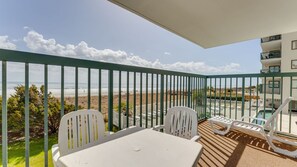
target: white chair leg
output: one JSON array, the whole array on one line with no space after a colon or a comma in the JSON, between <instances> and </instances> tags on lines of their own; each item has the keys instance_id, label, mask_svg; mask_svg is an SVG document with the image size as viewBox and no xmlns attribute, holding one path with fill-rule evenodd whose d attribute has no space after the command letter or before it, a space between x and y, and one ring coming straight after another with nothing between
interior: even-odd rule
<instances>
[{"instance_id":1,"label":"white chair leg","mask_svg":"<svg viewBox=\"0 0 297 167\"><path fill-rule=\"evenodd\" d=\"M268 143L272 149L276 152L290 157L297 158L297 150L293 151L286 150L276 146L277 145L273 144L273 140L279 141L279 142L283 143L297 147L297 142L294 142L283 139L280 138L270 134L267 134L266 138L268 142Z\"/></svg>"}]
</instances>

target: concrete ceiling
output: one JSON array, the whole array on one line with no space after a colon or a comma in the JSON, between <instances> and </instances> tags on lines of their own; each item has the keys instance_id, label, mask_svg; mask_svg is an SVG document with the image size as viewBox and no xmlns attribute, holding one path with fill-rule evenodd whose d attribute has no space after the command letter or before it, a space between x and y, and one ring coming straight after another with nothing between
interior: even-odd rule
<instances>
[{"instance_id":1,"label":"concrete ceiling","mask_svg":"<svg viewBox=\"0 0 297 167\"><path fill-rule=\"evenodd\" d=\"M258 38L297 31L297 0L108 0L146 19L176 34L205 48L209 48Z\"/></svg>"}]
</instances>

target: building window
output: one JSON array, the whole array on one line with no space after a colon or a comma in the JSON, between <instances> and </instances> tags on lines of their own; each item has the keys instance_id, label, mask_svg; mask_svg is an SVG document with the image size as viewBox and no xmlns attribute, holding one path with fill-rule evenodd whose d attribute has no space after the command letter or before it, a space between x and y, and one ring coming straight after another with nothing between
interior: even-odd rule
<instances>
[{"instance_id":1,"label":"building window","mask_svg":"<svg viewBox=\"0 0 297 167\"><path fill-rule=\"evenodd\" d=\"M280 66L269 66L269 72L271 73L275 73L280 72Z\"/></svg>"},{"instance_id":2,"label":"building window","mask_svg":"<svg viewBox=\"0 0 297 167\"><path fill-rule=\"evenodd\" d=\"M297 89L297 79L292 79L292 89Z\"/></svg>"},{"instance_id":3,"label":"building window","mask_svg":"<svg viewBox=\"0 0 297 167\"><path fill-rule=\"evenodd\" d=\"M297 69L297 60L291 60L291 69Z\"/></svg>"},{"instance_id":4,"label":"building window","mask_svg":"<svg viewBox=\"0 0 297 167\"><path fill-rule=\"evenodd\" d=\"M274 81L274 83L273 85L273 81L269 81L269 88L274 88L272 87L277 88L281 87L280 86L280 81Z\"/></svg>"},{"instance_id":5,"label":"building window","mask_svg":"<svg viewBox=\"0 0 297 167\"><path fill-rule=\"evenodd\" d=\"M292 41L291 46L292 50L296 50L297 48L297 40L293 40L295 41Z\"/></svg>"}]
</instances>

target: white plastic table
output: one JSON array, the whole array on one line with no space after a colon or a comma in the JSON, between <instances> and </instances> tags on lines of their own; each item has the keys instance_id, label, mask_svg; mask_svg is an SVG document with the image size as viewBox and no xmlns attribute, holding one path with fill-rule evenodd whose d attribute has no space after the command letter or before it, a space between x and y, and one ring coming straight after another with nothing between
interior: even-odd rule
<instances>
[{"instance_id":1,"label":"white plastic table","mask_svg":"<svg viewBox=\"0 0 297 167\"><path fill-rule=\"evenodd\" d=\"M58 161L59 166L78 167L190 167L195 166L202 152L202 145L198 143L178 137L159 132L149 129L144 129L118 138L92 147L70 154L60 157Z\"/></svg>"}]
</instances>

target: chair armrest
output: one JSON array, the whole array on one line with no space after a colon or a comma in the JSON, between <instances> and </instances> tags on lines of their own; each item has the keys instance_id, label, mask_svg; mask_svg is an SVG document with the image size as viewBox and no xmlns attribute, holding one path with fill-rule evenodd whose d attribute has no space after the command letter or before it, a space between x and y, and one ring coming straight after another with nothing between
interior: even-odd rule
<instances>
[{"instance_id":1,"label":"chair armrest","mask_svg":"<svg viewBox=\"0 0 297 167\"><path fill-rule=\"evenodd\" d=\"M194 136L194 137L189 140L195 142L196 142L200 140L201 136L197 135Z\"/></svg>"},{"instance_id":2,"label":"chair armrest","mask_svg":"<svg viewBox=\"0 0 297 167\"><path fill-rule=\"evenodd\" d=\"M51 151L52 149L52 158L54 167L57 167L58 165L57 166L58 160L60 157L59 147L58 144L55 144L53 145Z\"/></svg>"},{"instance_id":3,"label":"chair armrest","mask_svg":"<svg viewBox=\"0 0 297 167\"><path fill-rule=\"evenodd\" d=\"M266 122L267 120L262 118L258 118L249 116L244 116L239 119L242 121L244 121L245 118L248 118L257 120Z\"/></svg>"},{"instance_id":4,"label":"chair armrest","mask_svg":"<svg viewBox=\"0 0 297 167\"><path fill-rule=\"evenodd\" d=\"M267 120L262 118L252 118L252 119L261 121L266 122L267 122Z\"/></svg>"},{"instance_id":5,"label":"chair armrest","mask_svg":"<svg viewBox=\"0 0 297 167\"><path fill-rule=\"evenodd\" d=\"M160 131L161 129L165 129L165 126L163 125L158 125L154 127L153 126L152 130Z\"/></svg>"}]
</instances>

